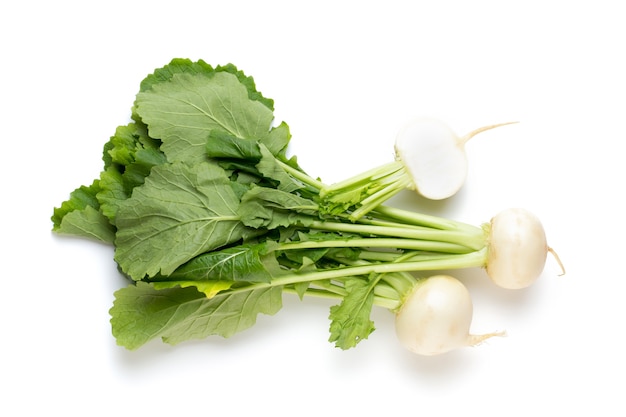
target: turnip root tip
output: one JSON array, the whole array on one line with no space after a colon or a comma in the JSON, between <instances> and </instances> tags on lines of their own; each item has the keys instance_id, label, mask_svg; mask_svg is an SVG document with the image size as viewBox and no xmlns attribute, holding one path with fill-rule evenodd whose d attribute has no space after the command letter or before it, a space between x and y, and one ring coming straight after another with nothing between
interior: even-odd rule
<instances>
[{"instance_id":1,"label":"turnip root tip","mask_svg":"<svg viewBox=\"0 0 626 417\"><path fill-rule=\"evenodd\" d=\"M481 127L474 130L459 138L459 143L464 145L465 144L473 137L480 133L499 127L512 124L519 123L516 121L512 122L508 122L490 125Z\"/></svg>"},{"instance_id":2,"label":"turnip root tip","mask_svg":"<svg viewBox=\"0 0 626 417\"><path fill-rule=\"evenodd\" d=\"M553 257L561 269L561 274L560 272L559 276L563 276L566 273L564 265L560 259L560 258L556 252L552 247L548 247L548 251Z\"/></svg>"}]
</instances>

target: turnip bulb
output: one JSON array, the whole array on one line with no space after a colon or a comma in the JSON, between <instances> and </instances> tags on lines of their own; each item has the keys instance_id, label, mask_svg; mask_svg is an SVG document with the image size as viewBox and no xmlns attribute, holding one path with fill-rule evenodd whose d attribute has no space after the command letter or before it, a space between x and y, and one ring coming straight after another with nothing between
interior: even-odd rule
<instances>
[{"instance_id":1,"label":"turnip bulb","mask_svg":"<svg viewBox=\"0 0 626 417\"><path fill-rule=\"evenodd\" d=\"M437 275L418 281L406 297L395 318L395 326L396 334L401 344L413 353L429 356L445 353L458 348L476 345L493 336L502 336L503 332L497 332L480 335L474 335L469 333L473 312L473 304L468 290L459 280L448 275Z\"/></svg>"},{"instance_id":2,"label":"turnip bulb","mask_svg":"<svg viewBox=\"0 0 626 417\"><path fill-rule=\"evenodd\" d=\"M465 148L467 141L479 133L514 122L490 125L475 130L459 138L445 123L435 119L421 118L413 121L398 133L394 144L395 156L393 161L371 169L347 179L331 185L322 185L319 194L322 200L320 210L325 213L335 214L348 213L351 220L356 221L401 191L412 190L426 198L433 200L441 200L451 197L458 192L466 180L468 164Z\"/></svg>"},{"instance_id":3,"label":"turnip bulb","mask_svg":"<svg viewBox=\"0 0 626 417\"><path fill-rule=\"evenodd\" d=\"M518 289L525 288L533 284L543 271L548 253L552 253L559 264L563 267L554 250L548 246L545 231L539 219L529 211L519 208L510 208L502 211L493 217L489 225L488 258L487 256L486 271L492 281L501 287L509 289Z\"/></svg>"},{"instance_id":4,"label":"turnip bulb","mask_svg":"<svg viewBox=\"0 0 626 417\"><path fill-rule=\"evenodd\" d=\"M465 146L468 141L477 134L509 123L498 124L482 127L460 137L455 133L444 123L435 119L421 118L413 121L400 131L396 139L395 145L396 159L401 161L413 182L413 187L417 193L429 199L436 200L446 199L456 194L467 180L468 163Z\"/></svg>"}]
</instances>

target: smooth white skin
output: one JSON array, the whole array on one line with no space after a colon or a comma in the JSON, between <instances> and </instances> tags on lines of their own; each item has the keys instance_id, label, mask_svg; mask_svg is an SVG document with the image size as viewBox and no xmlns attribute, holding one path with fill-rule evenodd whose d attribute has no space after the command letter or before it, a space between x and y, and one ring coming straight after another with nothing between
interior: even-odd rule
<instances>
[{"instance_id":1,"label":"smooth white skin","mask_svg":"<svg viewBox=\"0 0 626 417\"><path fill-rule=\"evenodd\" d=\"M468 289L460 281L453 277L446 275L437 275L418 282L406 299L403 305L396 314L395 323L396 334L401 344L413 353L430 356L444 353L462 347L475 345L492 336L501 335L501 333L491 333L483 335L470 335L469 331L472 320L473 306Z\"/></svg>"},{"instance_id":2,"label":"smooth white skin","mask_svg":"<svg viewBox=\"0 0 626 417\"><path fill-rule=\"evenodd\" d=\"M486 268L487 274L498 286L509 289L518 289L525 288L534 283L543 271L548 252L552 250L548 246L545 231L540 221L535 215L524 209L518 208L512 208L503 211L494 216L491 221L489 241L489 250Z\"/></svg>"},{"instance_id":3,"label":"smooth white skin","mask_svg":"<svg viewBox=\"0 0 626 417\"><path fill-rule=\"evenodd\" d=\"M464 136L460 137L445 124L439 120L427 118L421 118L413 121L400 131L395 142L396 159L402 162L412 180L416 192L431 200L439 200L448 198L456 194L465 183L468 170L468 162L465 150L465 144L474 136L484 131L516 122L511 122L486 126L474 130Z\"/></svg>"},{"instance_id":4,"label":"smooth white skin","mask_svg":"<svg viewBox=\"0 0 626 417\"><path fill-rule=\"evenodd\" d=\"M424 197L434 200L439 200L451 197L463 186L467 175L468 164L463 142L446 124L434 119L417 119L399 132L395 144L396 158L402 162L412 179L416 191Z\"/></svg>"}]
</instances>

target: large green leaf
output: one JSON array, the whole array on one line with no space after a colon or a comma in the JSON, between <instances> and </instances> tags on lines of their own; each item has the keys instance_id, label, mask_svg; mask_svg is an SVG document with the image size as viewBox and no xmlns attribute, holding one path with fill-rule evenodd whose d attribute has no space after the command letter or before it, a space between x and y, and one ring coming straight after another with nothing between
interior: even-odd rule
<instances>
[{"instance_id":1,"label":"large green leaf","mask_svg":"<svg viewBox=\"0 0 626 417\"><path fill-rule=\"evenodd\" d=\"M155 289L152 284L138 282L137 285L131 285L116 291L114 304L110 311L112 330L118 344L132 350L138 348L154 338L160 337L166 343L175 344L192 339L201 339L213 335L229 337L254 325L258 314L273 315L282 308L282 287L271 287L232 293L218 294L211 298L191 287L185 288L178 287L161 289Z\"/></svg>"},{"instance_id":2,"label":"large green leaf","mask_svg":"<svg viewBox=\"0 0 626 417\"><path fill-rule=\"evenodd\" d=\"M149 91L154 85L169 81L175 74L185 73L196 74L203 74L208 77L212 75L216 72L227 72L236 76L241 84L245 86L248 92L248 97L252 100L259 101L273 111L274 100L265 97L257 90L253 78L245 75L243 71L238 70L234 64L220 65L214 68L209 64L202 60L194 61L184 58L174 58L168 64L161 68L156 69L153 73L148 75L141 83L140 87L140 91Z\"/></svg>"},{"instance_id":3,"label":"large green leaf","mask_svg":"<svg viewBox=\"0 0 626 417\"><path fill-rule=\"evenodd\" d=\"M195 62L185 58L174 58L166 65L160 68L155 69L155 71L144 78L140 85L140 91L149 91L154 85L166 82L172 78L174 74L184 73L212 75L215 70L211 65L202 60Z\"/></svg>"},{"instance_id":4,"label":"large green leaf","mask_svg":"<svg viewBox=\"0 0 626 417\"><path fill-rule=\"evenodd\" d=\"M277 155L286 149L289 138L282 134L278 135L272 132L273 112L265 103L251 99L247 87L241 83L237 76L229 72L220 71L208 75L204 73L175 73L167 81L153 84L149 90L138 93L135 103L135 110L143 122L148 125L150 136L162 140L162 149L170 161L184 160L188 162L200 161L206 159L206 143L211 132L216 129L240 138L255 140L265 144L272 153ZM281 128L281 132L287 129Z\"/></svg>"},{"instance_id":5,"label":"large green leaf","mask_svg":"<svg viewBox=\"0 0 626 417\"><path fill-rule=\"evenodd\" d=\"M168 275L181 265L201 253L233 243L245 237L249 232L239 220L237 213L239 201L224 170L212 162L204 162L191 166L182 162L155 166L143 185L134 189L132 196L120 203L116 221L117 229L115 258L124 272L136 280L159 273Z\"/></svg>"}]
</instances>

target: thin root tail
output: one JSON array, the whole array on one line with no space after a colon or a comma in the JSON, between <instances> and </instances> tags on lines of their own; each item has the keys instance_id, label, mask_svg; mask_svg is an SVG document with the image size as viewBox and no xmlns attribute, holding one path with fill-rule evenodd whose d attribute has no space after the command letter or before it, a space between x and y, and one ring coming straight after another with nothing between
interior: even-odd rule
<instances>
[{"instance_id":1,"label":"thin root tail","mask_svg":"<svg viewBox=\"0 0 626 417\"><path fill-rule=\"evenodd\" d=\"M492 337L502 337L506 336L506 332L504 331L499 331L497 332L493 332L485 334L477 335L470 334L468 338L468 346L475 346L480 344L486 340Z\"/></svg>"},{"instance_id":2,"label":"thin root tail","mask_svg":"<svg viewBox=\"0 0 626 417\"><path fill-rule=\"evenodd\" d=\"M549 247L548 248L548 253L550 253L554 258L561 269L561 274L558 275L561 276L565 275L566 272L564 266L555 250L553 248Z\"/></svg>"},{"instance_id":3,"label":"thin root tail","mask_svg":"<svg viewBox=\"0 0 626 417\"><path fill-rule=\"evenodd\" d=\"M494 129L494 128L507 125L518 123L520 123L516 121L512 122L509 122L491 125L486 126L476 129L472 131L460 138L460 142L463 144L467 143L470 139L478 134L488 130Z\"/></svg>"}]
</instances>

